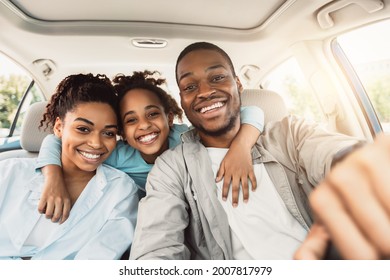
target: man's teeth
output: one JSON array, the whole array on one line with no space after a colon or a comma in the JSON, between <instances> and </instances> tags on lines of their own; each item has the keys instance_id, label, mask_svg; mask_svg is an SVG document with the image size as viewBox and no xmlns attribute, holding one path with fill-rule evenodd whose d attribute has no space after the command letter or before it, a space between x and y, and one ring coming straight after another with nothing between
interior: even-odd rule
<instances>
[{"instance_id":1,"label":"man's teeth","mask_svg":"<svg viewBox=\"0 0 390 280\"><path fill-rule=\"evenodd\" d=\"M81 154L85 157L89 159L96 159L100 157L102 155L100 154L92 154L80 151L80 155Z\"/></svg>"},{"instance_id":2,"label":"man's teeth","mask_svg":"<svg viewBox=\"0 0 390 280\"><path fill-rule=\"evenodd\" d=\"M203 113L204 113L213 109L222 107L224 104L222 102L218 102L213 104L212 105L207 107L201 108L200 112Z\"/></svg>"},{"instance_id":3,"label":"man's teeth","mask_svg":"<svg viewBox=\"0 0 390 280\"><path fill-rule=\"evenodd\" d=\"M145 136L140 136L138 139L138 141L146 143L147 142L149 142L153 140L157 137L158 133L151 133L153 134L143 135Z\"/></svg>"}]
</instances>

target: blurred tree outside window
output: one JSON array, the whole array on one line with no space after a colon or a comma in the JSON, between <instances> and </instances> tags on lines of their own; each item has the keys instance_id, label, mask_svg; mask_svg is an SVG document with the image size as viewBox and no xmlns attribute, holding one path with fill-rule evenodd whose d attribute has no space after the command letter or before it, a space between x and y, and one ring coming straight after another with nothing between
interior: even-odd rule
<instances>
[{"instance_id":1,"label":"blurred tree outside window","mask_svg":"<svg viewBox=\"0 0 390 280\"><path fill-rule=\"evenodd\" d=\"M290 113L296 115L306 118L308 120L319 123L323 121L321 111L317 101L310 88L295 58L290 58L273 70L264 80L262 84L263 88L274 91L282 96Z\"/></svg>"},{"instance_id":2,"label":"blurred tree outside window","mask_svg":"<svg viewBox=\"0 0 390 280\"><path fill-rule=\"evenodd\" d=\"M0 54L0 139L9 136L11 126L13 122L20 102L22 97L32 80L30 76L22 69L6 57ZM38 87L35 84L27 96L22 108L16 124L15 130L12 136L18 136L20 133L21 124L23 120L24 114L30 104L38 101L45 100L44 96Z\"/></svg>"},{"instance_id":3,"label":"blurred tree outside window","mask_svg":"<svg viewBox=\"0 0 390 280\"><path fill-rule=\"evenodd\" d=\"M390 133L390 44L390 21L387 20L364 27L342 35L337 38L337 41L340 45L359 78L375 110L384 132Z\"/></svg>"}]
</instances>

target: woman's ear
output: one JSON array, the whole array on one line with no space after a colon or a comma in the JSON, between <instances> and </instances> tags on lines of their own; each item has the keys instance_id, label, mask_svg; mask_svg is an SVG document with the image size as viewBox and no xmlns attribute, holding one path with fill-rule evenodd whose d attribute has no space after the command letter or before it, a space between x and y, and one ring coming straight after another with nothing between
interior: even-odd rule
<instances>
[{"instance_id":1,"label":"woman's ear","mask_svg":"<svg viewBox=\"0 0 390 280\"><path fill-rule=\"evenodd\" d=\"M59 138L63 137L62 136L63 123L59 117L57 117L53 128L53 133Z\"/></svg>"},{"instance_id":2,"label":"woman's ear","mask_svg":"<svg viewBox=\"0 0 390 280\"><path fill-rule=\"evenodd\" d=\"M167 116L168 117L168 121L169 127L172 127L173 126L174 114L171 112L169 112Z\"/></svg>"}]
</instances>

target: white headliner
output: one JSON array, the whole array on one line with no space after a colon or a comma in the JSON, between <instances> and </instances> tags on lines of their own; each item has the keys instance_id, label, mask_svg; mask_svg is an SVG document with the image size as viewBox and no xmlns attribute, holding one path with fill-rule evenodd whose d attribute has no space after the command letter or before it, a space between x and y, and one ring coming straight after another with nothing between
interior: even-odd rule
<instances>
[{"instance_id":1,"label":"white headliner","mask_svg":"<svg viewBox=\"0 0 390 280\"><path fill-rule=\"evenodd\" d=\"M137 0L70 0L66 1L60 0L53 0L49 1L45 0L13 0L12 2L22 11L27 15L33 18L45 21L117 21L140 22L172 23L176 24L210 26L231 28L236 29L251 29L259 26L263 23L281 6L286 2L294 2L296 1L270 0L246 0L245 5L240 1L212 0L214 1L204 0L191 1L187 0L177 1L170 0L166 1L156 0L141 1ZM233 15L239 11L236 17Z\"/></svg>"}]
</instances>

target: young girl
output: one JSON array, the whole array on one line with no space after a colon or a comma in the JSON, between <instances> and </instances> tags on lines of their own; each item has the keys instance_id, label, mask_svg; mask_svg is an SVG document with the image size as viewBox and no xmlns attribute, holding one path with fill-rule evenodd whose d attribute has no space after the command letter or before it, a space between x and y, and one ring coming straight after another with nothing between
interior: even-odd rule
<instances>
[{"instance_id":1,"label":"young girl","mask_svg":"<svg viewBox=\"0 0 390 280\"><path fill-rule=\"evenodd\" d=\"M62 142L61 158L64 188L69 195L73 210L67 221L62 224L53 223L35 210L41 196L44 178L40 172L35 172L36 159L9 159L0 162L0 220L0 259L118 259L131 244L136 221L138 203L137 188L133 180L123 172L102 164L109 156L116 146L116 137L118 130L118 124L116 112L117 96L108 78L102 75L97 76L80 74L67 77L58 86L48 105L41 124L46 123Z\"/></svg>"},{"instance_id":2,"label":"young girl","mask_svg":"<svg viewBox=\"0 0 390 280\"><path fill-rule=\"evenodd\" d=\"M164 79L156 78L157 72L143 71L145 72L135 72L130 76L119 74L112 80L119 97L120 118L123 128L123 141L118 141L117 147L106 163L125 172L132 177L139 187L139 195L141 199L145 194L145 185L147 176L157 157L168 149L177 146L180 142L180 134L189 128L183 124L179 125L173 123L175 116L181 121L183 113L176 102L161 86L165 83ZM253 175L250 151L257 139L263 127L263 112L257 107L247 107L241 111L243 115L242 123L249 123L253 125L243 125L241 131L232 146L221 166L217 182L224 176L224 197L227 196L229 184L233 179L233 203L237 203L238 197L238 188L240 181L245 182L248 175L252 183L252 188L256 188L256 182ZM57 221L61 216L61 223L67 218L68 205L67 194L63 190L59 168L53 165L61 165L58 160L61 142L53 136L48 136L42 145L39 160L38 167L45 166L47 192L47 196L40 200L39 211L46 210L46 217L52 217L52 221ZM248 199L248 185L243 183L243 192L244 198Z\"/></svg>"}]
</instances>

